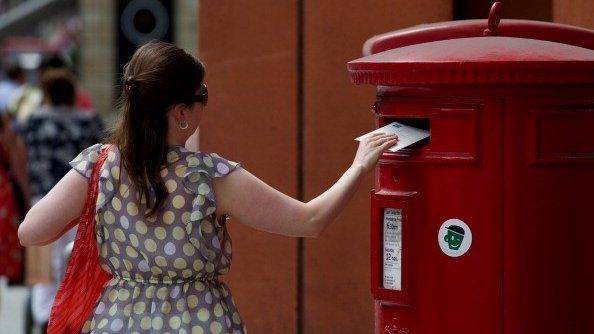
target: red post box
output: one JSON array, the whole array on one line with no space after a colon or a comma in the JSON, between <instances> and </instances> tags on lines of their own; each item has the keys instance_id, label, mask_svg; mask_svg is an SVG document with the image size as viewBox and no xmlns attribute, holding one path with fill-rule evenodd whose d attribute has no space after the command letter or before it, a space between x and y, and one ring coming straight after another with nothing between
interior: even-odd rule
<instances>
[{"instance_id":1,"label":"red post box","mask_svg":"<svg viewBox=\"0 0 594 334\"><path fill-rule=\"evenodd\" d=\"M594 333L594 155L594 31L560 24L521 20L499 20L498 8L494 7L488 20L457 21L418 26L373 37L365 45L366 56L348 63L348 69L354 83L377 85L377 96L373 108L377 127L396 121L430 130L430 139L398 152L383 154L377 167L374 188L371 194L371 289L375 304L375 332L385 334L431 334L435 333L498 334Z\"/></svg>"}]
</instances>

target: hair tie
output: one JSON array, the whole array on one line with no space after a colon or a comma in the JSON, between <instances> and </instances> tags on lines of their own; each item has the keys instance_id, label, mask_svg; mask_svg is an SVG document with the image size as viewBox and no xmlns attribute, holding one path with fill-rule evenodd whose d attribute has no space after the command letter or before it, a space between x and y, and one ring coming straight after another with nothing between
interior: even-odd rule
<instances>
[{"instance_id":1,"label":"hair tie","mask_svg":"<svg viewBox=\"0 0 594 334\"><path fill-rule=\"evenodd\" d=\"M134 85L135 80L133 76L129 76L125 81L124 86L124 90L125 88L126 93L130 93L133 83Z\"/></svg>"}]
</instances>

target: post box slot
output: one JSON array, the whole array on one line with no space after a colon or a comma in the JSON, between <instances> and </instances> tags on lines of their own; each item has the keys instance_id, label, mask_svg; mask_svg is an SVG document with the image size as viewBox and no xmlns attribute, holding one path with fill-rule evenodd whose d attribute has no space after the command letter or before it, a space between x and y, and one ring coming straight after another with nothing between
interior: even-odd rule
<instances>
[{"instance_id":1,"label":"post box slot","mask_svg":"<svg viewBox=\"0 0 594 334\"><path fill-rule=\"evenodd\" d=\"M460 163L473 163L478 161L478 157L480 142L480 110L484 107L478 100L467 103L440 101L429 102L406 99L387 99L380 104L378 110L378 127L397 121L403 124L430 131L430 138L416 143L395 153L385 153L382 158L384 161L413 162Z\"/></svg>"}]
</instances>

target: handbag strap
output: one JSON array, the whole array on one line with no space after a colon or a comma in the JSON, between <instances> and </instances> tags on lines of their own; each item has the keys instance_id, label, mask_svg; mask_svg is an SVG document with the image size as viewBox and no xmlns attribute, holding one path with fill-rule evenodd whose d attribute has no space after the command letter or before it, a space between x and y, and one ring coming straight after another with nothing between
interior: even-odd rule
<instances>
[{"instance_id":1,"label":"handbag strap","mask_svg":"<svg viewBox=\"0 0 594 334\"><path fill-rule=\"evenodd\" d=\"M72 222L79 224L74 245L63 280L56 294L51 311L47 332L49 334L80 333L84 324L101 292L103 285L110 279L111 275L103 270L100 266L98 253L95 238L95 211L98 192L98 183L102 166L112 145L104 145L101 149L89 180L87 194L84 207L81 216Z\"/></svg>"}]
</instances>

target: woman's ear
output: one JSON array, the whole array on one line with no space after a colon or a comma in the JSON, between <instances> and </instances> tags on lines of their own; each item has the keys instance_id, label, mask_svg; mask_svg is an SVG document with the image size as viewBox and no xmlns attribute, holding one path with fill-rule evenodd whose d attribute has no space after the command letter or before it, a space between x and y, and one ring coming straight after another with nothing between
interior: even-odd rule
<instances>
[{"instance_id":1,"label":"woman's ear","mask_svg":"<svg viewBox=\"0 0 594 334\"><path fill-rule=\"evenodd\" d=\"M179 122L185 119L187 111L187 107L185 104L179 103L180 104L176 104L171 108L170 112L175 120Z\"/></svg>"}]
</instances>

